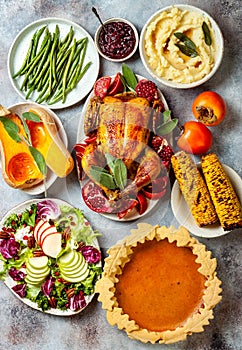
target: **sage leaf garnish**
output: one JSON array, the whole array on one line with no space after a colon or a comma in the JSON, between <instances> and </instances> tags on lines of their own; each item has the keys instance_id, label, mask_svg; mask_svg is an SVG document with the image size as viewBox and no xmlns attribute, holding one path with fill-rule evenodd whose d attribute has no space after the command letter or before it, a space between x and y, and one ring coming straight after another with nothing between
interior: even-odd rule
<instances>
[{"instance_id":1,"label":"sage leaf garnish","mask_svg":"<svg viewBox=\"0 0 242 350\"><path fill-rule=\"evenodd\" d=\"M10 119L3 116L1 116L0 119L6 131L11 138L16 142L21 142L21 139L18 134L19 130L18 125Z\"/></svg>"},{"instance_id":2,"label":"sage leaf garnish","mask_svg":"<svg viewBox=\"0 0 242 350\"><path fill-rule=\"evenodd\" d=\"M190 48L185 45L177 43L175 45L179 48L181 52L187 56L192 57L190 58L194 58L194 57L198 56L198 54L196 50Z\"/></svg>"},{"instance_id":3,"label":"sage leaf garnish","mask_svg":"<svg viewBox=\"0 0 242 350\"><path fill-rule=\"evenodd\" d=\"M40 117L36 114L32 112L24 112L22 115L22 116L24 119L36 122L40 122L41 121Z\"/></svg>"},{"instance_id":4,"label":"sage leaf garnish","mask_svg":"<svg viewBox=\"0 0 242 350\"><path fill-rule=\"evenodd\" d=\"M116 184L115 184L113 176L106 170L104 168L97 166L91 166L90 170L90 174L92 178L96 181L102 186L106 187L109 189L116 189Z\"/></svg>"},{"instance_id":5,"label":"sage leaf garnish","mask_svg":"<svg viewBox=\"0 0 242 350\"><path fill-rule=\"evenodd\" d=\"M208 26L206 22L204 21L203 20L202 28L204 35L204 39L206 44L209 46L212 44L212 40L209 27Z\"/></svg>"},{"instance_id":6,"label":"sage leaf garnish","mask_svg":"<svg viewBox=\"0 0 242 350\"><path fill-rule=\"evenodd\" d=\"M40 171L43 175L46 175L47 171L45 160L42 154L35 148L31 145L29 145L29 148L30 152L34 159Z\"/></svg>"},{"instance_id":7,"label":"sage leaf garnish","mask_svg":"<svg viewBox=\"0 0 242 350\"><path fill-rule=\"evenodd\" d=\"M39 122L41 121L40 117L36 114L32 112L24 112L22 115L22 120L25 132L27 134L28 140L30 140L31 143L31 135L28 127L26 121L27 120L35 122Z\"/></svg>"},{"instance_id":8,"label":"sage leaf garnish","mask_svg":"<svg viewBox=\"0 0 242 350\"><path fill-rule=\"evenodd\" d=\"M138 82L136 77L134 73L131 68L124 63L122 65L122 74L126 82L126 84L130 89L135 90L137 83Z\"/></svg>"},{"instance_id":9,"label":"sage leaf garnish","mask_svg":"<svg viewBox=\"0 0 242 350\"><path fill-rule=\"evenodd\" d=\"M175 119L172 119L164 123L157 127L157 131L156 129L158 135L163 136L168 134L173 131L175 127L176 127L178 123L178 119L177 118L173 118Z\"/></svg>"},{"instance_id":10,"label":"sage leaf garnish","mask_svg":"<svg viewBox=\"0 0 242 350\"><path fill-rule=\"evenodd\" d=\"M194 42L182 32L175 32L174 35L184 44L178 43L174 44L179 48L181 52L187 56L192 57L192 58L198 56L198 52L196 50L196 46Z\"/></svg>"},{"instance_id":11,"label":"sage leaf garnish","mask_svg":"<svg viewBox=\"0 0 242 350\"><path fill-rule=\"evenodd\" d=\"M124 189L127 182L127 169L124 163L121 159L117 159L114 164L114 172L113 174L114 180L118 188L119 188L122 190Z\"/></svg>"},{"instance_id":12,"label":"sage leaf garnish","mask_svg":"<svg viewBox=\"0 0 242 350\"><path fill-rule=\"evenodd\" d=\"M178 39L184 43L186 47L191 49L196 50L196 46L194 42L188 37L183 33L181 32L177 32L173 34L178 38Z\"/></svg>"},{"instance_id":13,"label":"sage leaf garnish","mask_svg":"<svg viewBox=\"0 0 242 350\"><path fill-rule=\"evenodd\" d=\"M169 110L167 110L162 113L163 115L164 123L168 121L170 119L171 115L171 111Z\"/></svg>"},{"instance_id":14,"label":"sage leaf garnish","mask_svg":"<svg viewBox=\"0 0 242 350\"><path fill-rule=\"evenodd\" d=\"M127 182L127 170L126 166L122 160L118 158L113 157L111 154L107 153L106 155L107 163L113 176L114 181L117 187L122 190L124 189Z\"/></svg>"}]
</instances>

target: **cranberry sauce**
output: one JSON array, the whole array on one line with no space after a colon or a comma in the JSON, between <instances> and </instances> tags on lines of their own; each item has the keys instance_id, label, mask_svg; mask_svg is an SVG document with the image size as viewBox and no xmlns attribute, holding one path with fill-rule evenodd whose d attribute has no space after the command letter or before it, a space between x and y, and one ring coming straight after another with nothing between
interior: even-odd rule
<instances>
[{"instance_id":1,"label":"cranberry sauce","mask_svg":"<svg viewBox=\"0 0 242 350\"><path fill-rule=\"evenodd\" d=\"M130 25L124 22L119 21L117 22L111 22L104 25L105 29L103 27L100 32L98 42L100 49L104 55L112 59L121 59L127 57L133 50L135 46L136 42L135 34L133 30Z\"/></svg>"}]
</instances>

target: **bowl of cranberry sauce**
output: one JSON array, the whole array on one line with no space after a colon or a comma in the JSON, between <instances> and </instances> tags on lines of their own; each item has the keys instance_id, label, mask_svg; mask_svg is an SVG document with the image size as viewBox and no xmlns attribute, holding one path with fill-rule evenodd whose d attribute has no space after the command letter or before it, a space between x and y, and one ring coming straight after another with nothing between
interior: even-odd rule
<instances>
[{"instance_id":1,"label":"bowl of cranberry sauce","mask_svg":"<svg viewBox=\"0 0 242 350\"><path fill-rule=\"evenodd\" d=\"M135 52L138 46L138 42L139 40L137 31L133 24L125 19L117 18L110 18L103 23L97 30L95 36L95 43L98 51L101 56L110 61L121 62L126 60L132 56Z\"/></svg>"}]
</instances>

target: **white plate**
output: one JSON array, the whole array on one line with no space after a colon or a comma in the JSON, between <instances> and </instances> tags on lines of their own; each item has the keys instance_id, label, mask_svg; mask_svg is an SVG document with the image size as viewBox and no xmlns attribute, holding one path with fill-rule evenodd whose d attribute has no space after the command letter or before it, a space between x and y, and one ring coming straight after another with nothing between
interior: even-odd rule
<instances>
[{"instance_id":1,"label":"white plate","mask_svg":"<svg viewBox=\"0 0 242 350\"><path fill-rule=\"evenodd\" d=\"M9 107L8 110L9 110L20 116L25 112L27 112L32 108L40 107L46 110L52 117L55 121L59 134L60 137L66 147L68 146L68 140L63 126L60 120L55 113L48 108L44 106L29 102L23 102ZM46 183L42 182L31 188L21 190L31 195L36 195L40 194L44 192L54 183L58 176L54 173L48 168L45 182Z\"/></svg>"},{"instance_id":2,"label":"white plate","mask_svg":"<svg viewBox=\"0 0 242 350\"><path fill-rule=\"evenodd\" d=\"M211 238L218 237L226 234L231 231L224 231L222 227L218 223L201 228L197 226L193 217L190 211L180 190L178 182L176 180L173 186L171 194L171 205L173 213L176 218L181 225L185 227L193 234L200 237ZM226 165L222 164L223 167L234 188L241 203L242 203L242 181L240 177L233 169Z\"/></svg>"},{"instance_id":3,"label":"white plate","mask_svg":"<svg viewBox=\"0 0 242 350\"><path fill-rule=\"evenodd\" d=\"M146 211L141 215L135 210L134 210L125 217L119 220L116 214L104 214L106 213L99 214L111 220L120 222L123 221L130 221L138 219L148 214L155 206L159 201L160 200L148 200L148 207ZM77 137L77 143L81 142L85 139L86 135L84 133L84 117L88 106L91 99L94 95L94 92L92 91L87 98L82 111L78 128ZM160 90L158 89L159 96L164 105L165 110L169 110L169 108L164 96ZM142 79L147 79L142 76L135 74L139 82ZM171 145L172 143L172 132L167 139L168 140ZM78 179L80 179L79 169L77 165ZM81 187L83 186L81 181L80 180ZM111 76L112 80L115 76Z\"/></svg>"},{"instance_id":4,"label":"white plate","mask_svg":"<svg viewBox=\"0 0 242 350\"><path fill-rule=\"evenodd\" d=\"M92 38L85 29L73 22L62 18L45 18L34 22L22 29L15 39L10 49L8 57L8 69L9 77L13 86L19 95L25 100L25 96L20 89L23 77L18 77L14 79L12 77L19 69L25 57L32 37L36 30L41 28L47 24L50 32L54 32L56 24L59 26L61 39L69 32L71 25L75 32L74 36L76 39L80 39L84 37L88 37L88 42L84 65L91 60L91 65L86 73L77 85L71 92L67 94L66 101L63 105L61 101L49 106L54 109L58 109L68 107L75 104L83 99L91 90L95 81L96 81L99 71L99 56ZM39 95L36 93L31 96L31 100L35 101L35 98Z\"/></svg>"},{"instance_id":5,"label":"white plate","mask_svg":"<svg viewBox=\"0 0 242 350\"><path fill-rule=\"evenodd\" d=\"M189 5L183 4L174 4L174 5L163 8L154 13L147 21L143 27L140 35L139 48L140 56L143 64L148 73L157 81L169 87L180 89L185 89L192 88L198 86L202 84L208 80L215 74L219 67L221 63L223 57L224 49L224 42L223 38L222 33L218 25L212 17L207 13L203 10L197 7ZM199 80L192 83L185 84L165 79L157 75L155 71L150 67L146 53L145 48L145 35L148 27L162 12L166 11L170 11L174 7L178 8L184 11L188 11L197 13L208 18L214 31L218 49L214 66L210 72L206 76Z\"/></svg>"},{"instance_id":6,"label":"white plate","mask_svg":"<svg viewBox=\"0 0 242 350\"><path fill-rule=\"evenodd\" d=\"M0 223L0 228L2 228L7 217L13 213L19 214L26 210L26 209L30 208L31 204L37 203L41 201L40 199L33 199L24 202L11 209L10 211L5 214ZM86 302L86 306L83 308L77 311L67 310L66 311L58 309L51 308L51 309L44 311L44 313L46 313L61 316L70 316L79 313L85 309L87 305L91 302L95 294L95 293L92 294L88 296L85 296ZM14 295L23 302L27 305L39 311L43 312L37 305L37 304L33 302L26 298L22 298L12 290L12 287L16 284L11 277L7 277L4 282ZM60 205L64 205L69 207L73 207L73 206L66 202L62 200L53 198L46 198L42 200L50 200L54 202L60 206ZM99 250L101 250L100 249L97 238L94 238L92 245ZM97 266L101 266L101 262L100 261L97 265ZM86 222L88 222L87 219Z\"/></svg>"}]
</instances>

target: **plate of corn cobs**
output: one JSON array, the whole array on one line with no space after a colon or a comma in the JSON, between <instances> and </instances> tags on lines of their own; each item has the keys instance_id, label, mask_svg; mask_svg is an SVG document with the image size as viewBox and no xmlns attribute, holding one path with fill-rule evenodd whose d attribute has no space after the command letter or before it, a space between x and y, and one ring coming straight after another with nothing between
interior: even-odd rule
<instances>
[{"instance_id":1,"label":"plate of corn cobs","mask_svg":"<svg viewBox=\"0 0 242 350\"><path fill-rule=\"evenodd\" d=\"M171 204L173 212L178 222L189 230L194 235L207 238L218 237L227 233L234 229L242 227L242 208L241 204L242 200L242 181L239 175L233 169L226 165L221 163L218 157L214 154L208 154L202 157L200 164L195 164L191 156L184 151L180 151L173 155L171 160L176 179L172 189L171 198Z\"/></svg>"}]
</instances>

